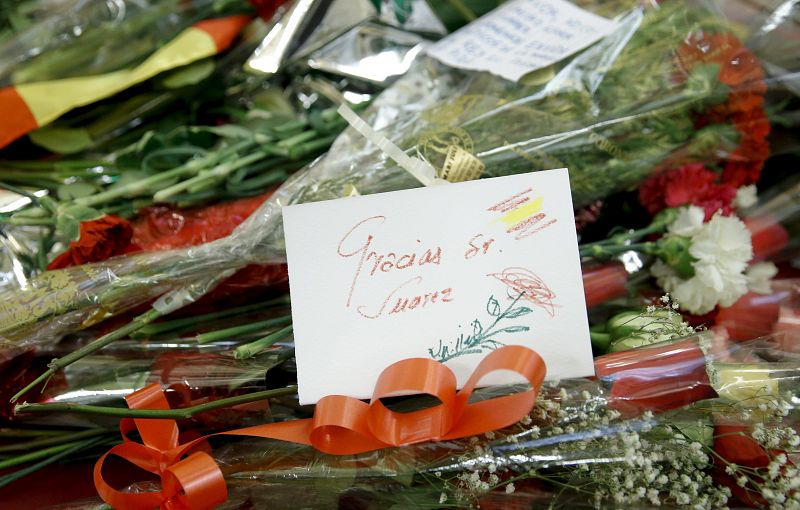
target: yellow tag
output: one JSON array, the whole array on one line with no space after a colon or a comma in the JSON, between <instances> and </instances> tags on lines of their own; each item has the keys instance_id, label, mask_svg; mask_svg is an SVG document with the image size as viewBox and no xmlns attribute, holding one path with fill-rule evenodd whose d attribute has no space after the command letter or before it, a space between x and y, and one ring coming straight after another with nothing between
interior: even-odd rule
<instances>
[{"instance_id":1,"label":"yellow tag","mask_svg":"<svg viewBox=\"0 0 800 510\"><path fill-rule=\"evenodd\" d=\"M715 364L711 379L712 384L720 397L725 398L746 407L757 407L761 404L771 405L779 393L778 380L771 378L769 370L756 365L722 364Z\"/></svg>"},{"instance_id":2,"label":"yellow tag","mask_svg":"<svg viewBox=\"0 0 800 510\"><path fill-rule=\"evenodd\" d=\"M485 166L479 159L466 150L457 145L450 145L447 150L443 167L442 166L441 178L454 183L478 179L483 173Z\"/></svg>"},{"instance_id":3,"label":"yellow tag","mask_svg":"<svg viewBox=\"0 0 800 510\"><path fill-rule=\"evenodd\" d=\"M43 126L74 108L96 102L168 70L180 67L217 53L216 45L212 37L206 32L198 28L190 27L155 52L139 66L99 75L79 77L17 85L16 90L24 100L39 125Z\"/></svg>"}]
</instances>

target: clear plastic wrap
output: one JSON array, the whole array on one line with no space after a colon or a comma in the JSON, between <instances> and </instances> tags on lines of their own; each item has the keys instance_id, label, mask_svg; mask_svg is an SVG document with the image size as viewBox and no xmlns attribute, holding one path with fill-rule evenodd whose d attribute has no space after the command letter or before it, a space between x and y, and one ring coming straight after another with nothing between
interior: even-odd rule
<instances>
[{"instance_id":1,"label":"clear plastic wrap","mask_svg":"<svg viewBox=\"0 0 800 510\"><path fill-rule=\"evenodd\" d=\"M777 279L769 282L769 292L749 292L730 307L720 309L717 313L715 319L715 328L723 328L732 340L739 341L755 337L768 335L773 333L796 336L798 332L793 330L800 325L800 279ZM794 343L787 341L787 348Z\"/></svg>"},{"instance_id":2,"label":"clear plastic wrap","mask_svg":"<svg viewBox=\"0 0 800 510\"><path fill-rule=\"evenodd\" d=\"M364 115L376 130L411 154L441 169L449 146L457 145L485 164L483 178L563 166L569 167L574 201L577 206L633 185L660 169L693 160L721 166L724 174L745 184L756 178L765 157L765 137L769 129L762 105L767 84L757 58L732 34L738 31L717 13L681 0L670 0L660 5L626 10L627 4L614 1L580 5L599 14L617 17L617 29L583 52L558 65L533 73L516 84L485 73L452 69L426 56L417 59L409 72L381 95ZM229 237L193 248L117 259L105 263L45 274L9 300L0 295L0 336L9 339L42 339L96 321L225 268L285 260L280 210L283 205L336 198L353 193L368 194L420 186L418 181L352 128L338 137L328 154L288 179L283 186Z\"/></svg>"},{"instance_id":3,"label":"clear plastic wrap","mask_svg":"<svg viewBox=\"0 0 800 510\"><path fill-rule=\"evenodd\" d=\"M36 397L36 403L49 404L77 404L110 407L125 407L124 397L137 389L153 383L162 385L172 408L186 407L266 389L268 384L285 383L292 374L270 372L288 360L293 350L284 343L272 350L244 360L236 359L225 343L202 346L186 343L181 346L161 343L161 350L151 349L134 354L130 352L90 356L71 366L52 380L42 394ZM182 425L217 430L266 423L274 419L269 402L261 401L200 414ZM12 421L18 425L88 427L105 426L114 427L118 418L95 415L88 416L57 413L45 414L23 414L13 416ZM286 411L282 405L276 403L277 417L286 417Z\"/></svg>"},{"instance_id":4,"label":"clear plastic wrap","mask_svg":"<svg viewBox=\"0 0 800 510\"><path fill-rule=\"evenodd\" d=\"M792 176L770 190L763 196L758 205L745 211L744 221L751 232L754 252L754 262L769 260L777 262L785 262L797 256L800 251L800 197L800 178Z\"/></svg>"},{"instance_id":5,"label":"clear plastic wrap","mask_svg":"<svg viewBox=\"0 0 800 510\"><path fill-rule=\"evenodd\" d=\"M798 408L796 398L800 376L798 355L786 351L771 337L736 344L705 334L596 358L597 379L578 379L546 384L531 414L512 427L477 437L443 442L425 443L347 456L329 456L305 446L260 439L232 440L216 436L211 453L223 472L230 498L221 508L278 507L330 508L455 507L507 508L517 504L529 506L608 507L694 506L708 508L743 505L794 504L798 499ZM487 388L476 393L477 398L491 398L509 389ZM420 403L403 398L393 406L395 410L410 410ZM158 484L146 483L127 488L133 492L158 490Z\"/></svg>"},{"instance_id":6,"label":"clear plastic wrap","mask_svg":"<svg viewBox=\"0 0 800 510\"><path fill-rule=\"evenodd\" d=\"M227 0L222 2L209 0L192 0L188 2L176 0L103 0L99 1L59 0L54 2L41 2L43 15L28 27L15 34L0 46L0 85L18 84L105 73L137 64L181 30L204 18L248 11L248 3L243 0Z\"/></svg>"}]
</instances>

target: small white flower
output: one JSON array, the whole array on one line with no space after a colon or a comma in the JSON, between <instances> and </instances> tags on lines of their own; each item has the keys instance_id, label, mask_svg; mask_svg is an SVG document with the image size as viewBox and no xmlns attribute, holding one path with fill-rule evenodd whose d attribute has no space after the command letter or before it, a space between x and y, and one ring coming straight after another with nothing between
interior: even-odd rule
<instances>
[{"instance_id":1,"label":"small white flower","mask_svg":"<svg viewBox=\"0 0 800 510\"><path fill-rule=\"evenodd\" d=\"M515 487L513 483L510 483L506 485L505 490L506 494L510 494L514 492L515 491Z\"/></svg>"},{"instance_id":2,"label":"small white flower","mask_svg":"<svg viewBox=\"0 0 800 510\"><path fill-rule=\"evenodd\" d=\"M439 502L439 504L443 504L447 501L448 497L446 493L442 492L440 495Z\"/></svg>"},{"instance_id":3,"label":"small white flower","mask_svg":"<svg viewBox=\"0 0 800 510\"><path fill-rule=\"evenodd\" d=\"M761 294L767 294L771 293L771 280L778 274L778 269L773 262L760 262L751 265L746 271L745 276L749 290Z\"/></svg>"},{"instance_id":4,"label":"small white flower","mask_svg":"<svg viewBox=\"0 0 800 510\"><path fill-rule=\"evenodd\" d=\"M751 207L757 203L757 189L755 185L749 185L747 186L743 186L737 189L736 195L732 203L735 208L740 209Z\"/></svg>"}]
</instances>

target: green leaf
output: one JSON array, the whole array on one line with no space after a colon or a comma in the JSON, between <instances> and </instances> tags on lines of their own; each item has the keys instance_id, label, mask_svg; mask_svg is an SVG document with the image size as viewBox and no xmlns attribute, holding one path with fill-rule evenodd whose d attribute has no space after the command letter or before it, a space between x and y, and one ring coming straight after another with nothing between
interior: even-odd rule
<instances>
[{"instance_id":1,"label":"green leaf","mask_svg":"<svg viewBox=\"0 0 800 510\"><path fill-rule=\"evenodd\" d=\"M66 128L50 126L46 126L30 133L29 136L32 142L50 151L61 154L72 154L80 152L92 146L94 143L88 131L81 128Z\"/></svg>"},{"instance_id":2,"label":"green leaf","mask_svg":"<svg viewBox=\"0 0 800 510\"><path fill-rule=\"evenodd\" d=\"M175 89L199 83L211 75L216 67L212 59L207 59L193 63L177 69L169 73L161 80L161 84L168 89Z\"/></svg>"},{"instance_id":3,"label":"green leaf","mask_svg":"<svg viewBox=\"0 0 800 510\"><path fill-rule=\"evenodd\" d=\"M487 313L492 317L496 317L500 315L500 305L498 301L494 296L490 296L486 306Z\"/></svg>"},{"instance_id":4,"label":"green leaf","mask_svg":"<svg viewBox=\"0 0 800 510\"><path fill-rule=\"evenodd\" d=\"M483 333L483 327L480 321L476 319L476 320L472 321L473 331L472 335L473 337L477 337Z\"/></svg>"},{"instance_id":5,"label":"green leaf","mask_svg":"<svg viewBox=\"0 0 800 510\"><path fill-rule=\"evenodd\" d=\"M74 218L80 222L94 220L103 216L103 214L97 210L90 207L78 205L71 205L64 207L60 207L59 216L68 216Z\"/></svg>"},{"instance_id":6,"label":"green leaf","mask_svg":"<svg viewBox=\"0 0 800 510\"><path fill-rule=\"evenodd\" d=\"M511 326L498 330L497 333L503 332L504 333L513 333L529 331L531 327L519 325L517 326Z\"/></svg>"},{"instance_id":7,"label":"green leaf","mask_svg":"<svg viewBox=\"0 0 800 510\"><path fill-rule=\"evenodd\" d=\"M56 201L52 198L48 196L39 197L39 204L50 213L54 213L57 211L58 205Z\"/></svg>"},{"instance_id":8,"label":"green leaf","mask_svg":"<svg viewBox=\"0 0 800 510\"><path fill-rule=\"evenodd\" d=\"M89 196L96 192L97 188L91 184L84 182L74 182L76 183L64 184L57 188L57 195L60 201L69 201L78 198Z\"/></svg>"},{"instance_id":9,"label":"green leaf","mask_svg":"<svg viewBox=\"0 0 800 510\"><path fill-rule=\"evenodd\" d=\"M529 313L533 311L530 308L522 306L511 310L507 312L504 316L504 318L516 318Z\"/></svg>"},{"instance_id":10,"label":"green leaf","mask_svg":"<svg viewBox=\"0 0 800 510\"><path fill-rule=\"evenodd\" d=\"M68 215L59 215L56 220L56 227L59 232L71 241L75 241L79 239L80 229L80 221L73 217Z\"/></svg>"}]
</instances>

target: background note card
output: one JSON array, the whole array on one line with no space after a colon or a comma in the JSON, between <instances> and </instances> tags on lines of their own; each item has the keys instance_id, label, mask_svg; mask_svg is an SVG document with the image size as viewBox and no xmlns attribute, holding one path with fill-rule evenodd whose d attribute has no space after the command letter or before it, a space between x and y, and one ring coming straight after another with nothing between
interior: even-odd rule
<instances>
[{"instance_id":1,"label":"background note card","mask_svg":"<svg viewBox=\"0 0 800 510\"><path fill-rule=\"evenodd\" d=\"M614 22L583 9L566 0L510 0L484 16L444 38L426 50L429 55L452 67L487 71L512 81L516 81L527 73L555 63L585 48L611 32L616 26Z\"/></svg>"},{"instance_id":2,"label":"background note card","mask_svg":"<svg viewBox=\"0 0 800 510\"><path fill-rule=\"evenodd\" d=\"M460 388L485 354L503 345L516 344L531 347L546 359L549 380L593 375L593 362L567 169L562 169L283 207L301 405L312 403L331 393L369 399L380 372L394 362L414 356L439 360L455 371ZM484 378L485 385L518 382L515 376L499 373Z\"/></svg>"}]
</instances>

